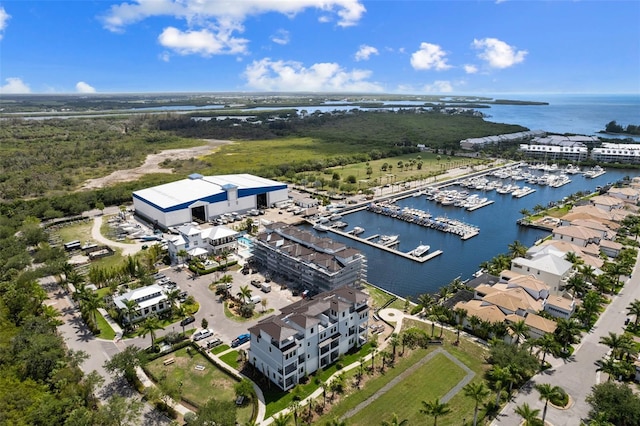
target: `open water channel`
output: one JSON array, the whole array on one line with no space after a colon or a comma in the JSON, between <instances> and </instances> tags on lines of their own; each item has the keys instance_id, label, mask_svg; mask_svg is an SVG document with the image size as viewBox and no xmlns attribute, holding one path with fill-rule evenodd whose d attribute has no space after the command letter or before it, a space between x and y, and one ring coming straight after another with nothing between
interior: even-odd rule
<instances>
[{"instance_id":1,"label":"open water channel","mask_svg":"<svg viewBox=\"0 0 640 426\"><path fill-rule=\"evenodd\" d=\"M318 233L308 225L307 229L321 236L328 236L360 250L368 257L368 282L401 296L413 296L425 293L433 293L456 278L467 279L478 270L481 263L499 254L508 252L508 245L517 240L529 247L538 240L548 236L548 232L520 226L515 222L523 216L519 213L523 208L532 211L536 204L546 205L580 191L594 191L596 187L615 182L627 176L636 176L638 171L609 169L606 174L594 179L588 178L580 174L569 175L571 182L558 188L527 183L523 181L512 182L506 179L502 182L530 186L537 191L522 198L516 198L509 194L500 194L495 191L487 192L467 189L471 195L475 193L494 201L494 203L471 212L459 207L441 205L434 201L427 200L425 196L404 198L395 202L397 206L416 208L429 212L433 217L444 216L480 227L480 234L463 242L458 236L386 216L376 214L365 210L343 215L341 221L349 223L344 232L358 226L366 229L359 237L366 238L375 234L388 235L399 235L400 243L397 249L406 253L421 244L431 245L430 253L440 249L444 253L422 264L333 233Z\"/></svg>"}]
</instances>

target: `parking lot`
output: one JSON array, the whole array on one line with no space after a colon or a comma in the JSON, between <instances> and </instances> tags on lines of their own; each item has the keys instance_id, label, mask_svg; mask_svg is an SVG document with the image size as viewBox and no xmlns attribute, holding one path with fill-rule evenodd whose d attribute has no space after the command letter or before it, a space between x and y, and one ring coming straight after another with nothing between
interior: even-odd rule
<instances>
[{"instance_id":1,"label":"parking lot","mask_svg":"<svg viewBox=\"0 0 640 426\"><path fill-rule=\"evenodd\" d=\"M248 328L257 323L259 319L279 313L279 309L296 301L301 297L294 297L289 289L283 289L279 283L271 281L271 292L265 293L259 288L251 284L252 280L264 283L265 279L264 275L258 272L244 275L240 270L230 270L225 273L233 277L230 292L234 295L238 294L241 286L248 286L251 290L253 296L258 295L267 302L265 310L275 310L268 314L260 315L258 319L244 320L235 320L227 317L224 312L224 307L221 298L215 295L215 284L213 290L208 289L210 285L225 274L220 272L202 276L196 276L188 269L172 267L159 271L176 284L181 291L186 291L188 295L192 295L200 305L200 309L195 315L196 321L186 327L190 328L194 326L199 329L203 318L207 320L209 328L213 330L214 337L218 337L226 344L230 344L236 337L247 332ZM175 325L164 331L181 331L179 324ZM256 311L262 314L263 307L261 303L256 303ZM199 342L204 345L210 339L204 339Z\"/></svg>"}]
</instances>

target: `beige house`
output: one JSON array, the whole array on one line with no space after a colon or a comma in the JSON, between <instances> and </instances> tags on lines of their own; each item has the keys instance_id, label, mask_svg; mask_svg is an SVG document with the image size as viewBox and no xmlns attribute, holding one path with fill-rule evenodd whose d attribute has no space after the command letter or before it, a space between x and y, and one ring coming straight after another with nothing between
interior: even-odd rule
<instances>
[{"instance_id":1,"label":"beige house","mask_svg":"<svg viewBox=\"0 0 640 426\"><path fill-rule=\"evenodd\" d=\"M596 207L605 211L611 211L615 209L619 209L624 208L625 202L619 198L607 195L601 195L590 198L591 204Z\"/></svg>"},{"instance_id":2,"label":"beige house","mask_svg":"<svg viewBox=\"0 0 640 426\"><path fill-rule=\"evenodd\" d=\"M561 226L553 230L552 235L552 239L556 240L567 241L578 246L585 247L589 244L599 244L602 237L602 233L587 227L569 225L571 226Z\"/></svg>"},{"instance_id":3,"label":"beige house","mask_svg":"<svg viewBox=\"0 0 640 426\"><path fill-rule=\"evenodd\" d=\"M612 197L618 198L628 203L637 204L640 199L640 190L635 188L629 187L617 188L613 187L607 191L607 194Z\"/></svg>"}]
</instances>

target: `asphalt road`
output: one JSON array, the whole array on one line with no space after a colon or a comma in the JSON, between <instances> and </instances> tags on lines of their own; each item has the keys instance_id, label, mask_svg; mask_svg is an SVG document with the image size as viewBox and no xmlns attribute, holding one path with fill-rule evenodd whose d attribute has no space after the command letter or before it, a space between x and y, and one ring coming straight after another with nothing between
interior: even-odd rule
<instances>
[{"instance_id":1,"label":"asphalt road","mask_svg":"<svg viewBox=\"0 0 640 426\"><path fill-rule=\"evenodd\" d=\"M533 408L538 408L542 411L544 404L539 398L539 393L533 388L535 384L547 383L562 387L569 395L572 401L569 408L561 410L549 405L545 421L555 426L577 426L587 419L590 408L585 399L591 392L592 386L607 380L607 375L596 372L597 366L596 362L604 358L609 350L607 346L599 343L601 337L607 336L609 332L622 333L627 315L626 307L635 299L640 299L640 275L638 271L639 266L637 262L632 277L628 280L620 294L614 297L591 331L585 335L571 358L565 361L556 359L552 360L553 368L533 377L507 405L492 425L497 426L518 426L522 420L514 411L517 406L527 403Z\"/></svg>"}]
</instances>

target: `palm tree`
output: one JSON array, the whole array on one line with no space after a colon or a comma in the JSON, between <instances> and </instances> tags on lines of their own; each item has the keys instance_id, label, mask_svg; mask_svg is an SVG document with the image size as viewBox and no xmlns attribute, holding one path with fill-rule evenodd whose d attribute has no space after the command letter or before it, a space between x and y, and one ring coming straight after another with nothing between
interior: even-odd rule
<instances>
[{"instance_id":1,"label":"palm tree","mask_svg":"<svg viewBox=\"0 0 640 426\"><path fill-rule=\"evenodd\" d=\"M180 290L176 288L176 289L166 292L165 294L170 305L170 306L172 313L176 302L179 298L180 292Z\"/></svg>"},{"instance_id":2,"label":"palm tree","mask_svg":"<svg viewBox=\"0 0 640 426\"><path fill-rule=\"evenodd\" d=\"M634 343L632 339L629 335L625 334L618 335L613 332L609 332L608 336L604 336L600 338L600 343L605 345L612 349L612 358L620 360L632 353L635 352Z\"/></svg>"},{"instance_id":3,"label":"palm tree","mask_svg":"<svg viewBox=\"0 0 640 426\"><path fill-rule=\"evenodd\" d=\"M630 303L628 307L626 308L629 312L629 315L635 315L634 326L636 328L638 327L638 323L640 319L640 301L639 299L635 299L634 301Z\"/></svg>"},{"instance_id":4,"label":"palm tree","mask_svg":"<svg viewBox=\"0 0 640 426\"><path fill-rule=\"evenodd\" d=\"M294 423L295 426L298 426L298 412L300 408L300 403L298 400L294 400L290 403L289 407L289 411L293 413Z\"/></svg>"},{"instance_id":5,"label":"palm tree","mask_svg":"<svg viewBox=\"0 0 640 426\"><path fill-rule=\"evenodd\" d=\"M290 421L292 416L290 412L286 413L281 412L278 416L274 416L273 419L273 424L276 426L286 426L288 425Z\"/></svg>"},{"instance_id":6,"label":"palm tree","mask_svg":"<svg viewBox=\"0 0 640 426\"><path fill-rule=\"evenodd\" d=\"M141 327L141 336L144 338L148 333L151 338L151 346L153 349L155 342L155 331L158 330L165 329L160 324L158 317L154 315L148 317L142 322Z\"/></svg>"},{"instance_id":7,"label":"palm tree","mask_svg":"<svg viewBox=\"0 0 640 426\"><path fill-rule=\"evenodd\" d=\"M516 345L519 345L521 337L528 338L529 326L527 326L524 319L509 324L509 327L513 332L516 336Z\"/></svg>"},{"instance_id":8,"label":"palm tree","mask_svg":"<svg viewBox=\"0 0 640 426\"><path fill-rule=\"evenodd\" d=\"M427 293L419 295L417 301L417 303L426 311L428 311L434 303L434 299L432 295Z\"/></svg>"},{"instance_id":9,"label":"palm tree","mask_svg":"<svg viewBox=\"0 0 640 426\"><path fill-rule=\"evenodd\" d=\"M583 260L574 252L567 252L565 255L565 260L566 260L576 266L579 264L583 263Z\"/></svg>"},{"instance_id":10,"label":"palm tree","mask_svg":"<svg viewBox=\"0 0 640 426\"><path fill-rule=\"evenodd\" d=\"M245 304L251 298L252 292L248 285L244 285L246 286L240 286L240 290L237 294L237 295Z\"/></svg>"},{"instance_id":11,"label":"palm tree","mask_svg":"<svg viewBox=\"0 0 640 426\"><path fill-rule=\"evenodd\" d=\"M464 395L473 399L475 404L474 413L473 426L477 426L477 417L479 409L479 406L483 401L489 394L490 392L485 385L484 382L472 382L463 387Z\"/></svg>"},{"instance_id":12,"label":"palm tree","mask_svg":"<svg viewBox=\"0 0 640 426\"><path fill-rule=\"evenodd\" d=\"M127 321L130 325L132 322L132 317L135 316L137 310L139 306L135 299L126 299L122 301L124 305L125 306L123 310L126 316Z\"/></svg>"},{"instance_id":13,"label":"palm tree","mask_svg":"<svg viewBox=\"0 0 640 426\"><path fill-rule=\"evenodd\" d=\"M514 412L519 415L524 421L524 426L529 426L534 424L533 422L537 417L540 411L539 409L532 409L527 403L523 403L523 405L517 406Z\"/></svg>"},{"instance_id":14,"label":"palm tree","mask_svg":"<svg viewBox=\"0 0 640 426\"><path fill-rule=\"evenodd\" d=\"M398 416L396 413L392 413L392 419L389 421L383 421L381 422L381 426L403 426L408 425L408 419L405 419L399 420Z\"/></svg>"},{"instance_id":15,"label":"palm tree","mask_svg":"<svg viewBox=\"0 0 640 426\"><path fill-rule=\"evenodd\" d=\"M265 312L266 312L266 308L268 304L268 300L266 298L261 300L262 311Z\"/></svg>"},{"instance_id":16,"label":"palm tree","mask_svg":"<svg viewBox=\"0 0 640 426\"><path fill-rule=\"evenodd\" d=\"M439 316L437 314L433 313L432 313L427 316L427 320L431 322L431 337L433 340L435 328L435 322L439 320Z\"/></svg>"},{"instance_id":17,"label":"palm tree","mask_svg":"<svg viewBox=\"0 0 640 426\"><path fill-rule=\"evenodd\" d=\"M397 348L400 344L400 339L397 333L393 332L395 333L392 333L389 340L389 344L391 345L392 349L392 357L393 361L395 361L396 355L396 350Z\"/></svg>"},{"instance_id":18,"label":"palm tree","mask_svg":"<svg viewBox=\"0 0 640 426\"><path fill-rule=\"evenodd\" d=\"M580 331L579 324L573 319L558 318L557 322L557 326L554 335L556 339L562 346L564 352L567 353L567 347L572 344L577 343L578 338L581 334L581 329Z\"/></svg>"},{"instance_id":19,"label":"palm tree","mask_svg":"<svg viewBox=\"0 0 640 426\"><path fill-rule=\"evenodd\" d=\"M619 375L619 362L614 359L615 358L610 357L606 357L605 359L597 361L598 368L595 371L607 373L608 377L607 381L611 381L612 378L616 379Z\"/></svg>"},{"instance_id":20,"label":"palm tree","mask_svg":"<svg viewBox=\"0 0 640 426\"><path fill-rule=\"evenodd\" d=\"M512 243L508 245L509 253L510 254L512 258L520 257L524 257L525 256L528 248L519 241L517 240Z\"/></svg>"},{"instance_id":21,"label":"palm tree","mask_svg":"<svg viewBox=\"0 0 640 426\"><path fill-rule=\"evenodd\" d=\"M95 292L91 291L87 291L84 295L81 301L81 308L84 313L93 321L93 325L97 327L97 321L98 309L104 307L104 302L101 296Z\"/></svg>"},{"instance_id":22,"label":"palm tree","mask_svg":"<svg viewBox=\"0 0 640 426\"><path fill-rule=\"evenodd\" d=\"M438 417L443 416L452 411L449 407L449 404L445 403L441 403L437 397L434 401L430 402L422 401L423 408L420 409L420 413L434 417L434 426L437 426L437 421Z\"/></svg>"},{"instance_id":23,"label":"palm tree","mask_svg":"<svg viewBox=\"0 0 640 426\"><path fill-rule=\"evenodd\" d=\"M578 268L578 272L586 282L591 283L596 279L595 270L591 265L590 265L584 264L586 265L580 265Z\"/></svg>"},{"instance_id":24,"label":"palm tree","mask_svg":"<svg viewBox=\"0 0 640 426\"><path fill-rule=\"evenodd\" d=\"M489 374L494 383L496 390L496 400L495 405L498 406L500 405L500 398L502 389L505 383L511 379L511 372L509 367L503 367L495 366L490 370Z\"/></svg>"},{"instance_id":25,"label":"palm tree","mask_svg":"<svg viewBox=\"0 0 640 426\"><path fill-rule=\"evenodd\" d=\"M188 256L188 252L184 249L180 249L176 254L181 264L184 263L184 259Z\"/></svg>"},{"instance_id":26,"label":"palm tree","mask_svg":"<svg viewBox=\"0 0 640 426\"><path fill-rule=\"evenodd\" d=\"M545 333L542 337L537 340L537 345L540 349L542 351L543 355L540 368L542 369L544 365L547 354L554 352L560 348L559 344L556 340L553 334L549 333Z\"/></svg>"},{"instance_id":27,"label":"palm tree","mask_svg":"<svg viewBox=\"0 0 640 426\"><path fill-rule=\"evenodd\" d=\"M558 386L553 386L547 383L537 384L536 383L535 388L540 394L540 400L544 400L545 404L543 409L542 422L544 424L545 419L547 411L548 405L549 400L562 397L565 392Z\"/></svg>"},{"instance_id":28,"label":"palm tree","mask_svg":"<svg viewBox=\"0 0 640 426\"><path fill-rule=\"evenodd\" d=\"M519 211L520 214L526 217L526 216L530 216L531 214L531 213L528 209L524 208Z\"/></svg>"},{"instance_id":29,"label":"palm tree","mask_svg":"<svg viewBox=\"0 0 640 426\"><path fill-rule=\"evenodd\" d=\"M587 284L583 277L579 273L571 276L565 285L564 289L571 292L574 297L578 294L581 294L585 292L587 288Z\"/></svg>"},{"instance_id":30,"label":"palm tree","mask_svg":"<svg viewBox=\"0 0 640 426\"><path fill-rule=\"evenodd\" d=\"M176 310L176 314L181 320L185 319L188 315L189 314L185 306L181 304ZM185 335L185 325L186 325L182 320L181 322L182 330L182 334Z\"/></svg>"}]
</instances>

